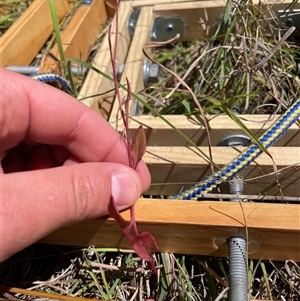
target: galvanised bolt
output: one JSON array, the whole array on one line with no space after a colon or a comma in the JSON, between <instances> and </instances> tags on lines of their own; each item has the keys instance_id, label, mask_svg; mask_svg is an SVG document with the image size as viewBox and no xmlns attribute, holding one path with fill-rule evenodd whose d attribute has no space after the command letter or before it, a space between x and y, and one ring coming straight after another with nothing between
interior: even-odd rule
<instances>
[{"instance_id":1,"label":"galvanised bolt","mask_svg":"<svg viewBox=\"0 0 300 301\"><path fill-rule=\"evenodd\" d=\"M247 249L246 240L242 237L237 236L235 237L230 237L227 241L228 245L229 261L229 301L248 301L247 293L248 295L247 286L248 281L247 266ZM238 177L234 177L229 183L229 193L237 195L243 194L243 182L242 178ZM229 201L235 202L239 201L239 198L233 198Z\"/></svg>"},{"instance_id":2,"label":"galvanised bolt","mask_svg":"<svg viewBox=\"0 0 300 301\"><path fill-rule=\"evenodd\" d=\"M244 186L243 187L243 182L242 178L236 176L231 180L229 182L229 193L234 195L238 195L243 194L243 190ZM229 201L233 201L237 202L241 199L237 198L233 198Z\"/></svg>"},{"instance_id":3,"label":"galvanised bolt","mask_svg":"<svg viewBox=\"0 0 300 301\"><path fill-rule=\"evenodd\" d=\"M247 286L248 288L247 265L247 247L246 240L241 237L231 237L227 240L229 251L228 249L229 255L229 301L248 301L248 291Z\"/></svg>"},{"instance_id":4,"label":"galvanised bolt","mask_svg":"<svg viewBox=\"0 0 300 301\"><path fill-rule=\"evenodd\" d=\"M40 66L6 66L6 70L7 69L11 71L25 75L30 75L34 74L39 73ZM83 74L86 72L87 68L82 66L71 66L71 72L75 74Z\"/></svg>"},{"instance_id":5,"label":"galvanised bolt","mask_svg":"<svg viewBox=\"0 0 300 301\"><path fill-rule=\"evenodd\" d=\"M145 58L143 67L144 85L145 87L149 87L152 84L158 82L159 72L159 66L156 64L150 64L150 62L146 59ZM117 69L117 79L120 80L123 73L124 72L125 64L120 64Z\"/></svg>"},{"instance_id":6,"label":"galvanised bolt","mask_svg":"<svg viewBox=\"0 0 300 301\"><path fill-rule=\"evenodd\" d=\"M145 58L143 66L144 85L145 87L149 87L152 84L158 82L159 72L159 66L156 64L151 64L149 60Z\"/></svg>"},{"instance_id":7,"label":"galvanised bolt","mask_svg":"<svg viewBox=\"0 0 300 301\"><path fill-rule=\"evenodd\" d=\"M157 83L158 82L159 72L159 65L157 64L151 64L149 70L149 84Z\"/></svg>"}]
</instances>

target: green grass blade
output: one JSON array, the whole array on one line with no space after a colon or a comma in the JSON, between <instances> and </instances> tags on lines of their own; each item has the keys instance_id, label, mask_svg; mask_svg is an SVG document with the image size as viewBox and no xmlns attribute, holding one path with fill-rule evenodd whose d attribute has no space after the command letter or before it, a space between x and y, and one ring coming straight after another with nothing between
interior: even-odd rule
<instances>
[{"instance_id":1,"label":"green grass blade","mask_svg":"<svg viewBox=\"0 0 300 301\"><path fill-rule=\"evenodd\" d=\"M67 69L66 62L61 37L59 22L57 14L54 0L49 0L50 9L52 21L54 29L55 36L56 42L57 45L60 58L61 67L63 74L67 79L68 77Z\"/></svg>"},{"instance_id":2,"label":"green grass blade","mask_svg":"<svg viewBox=\"0 0 300 301\"><path fill-rule=\"evenodd\" d=\"M145 101L138 95L132 92L131 93L133 98L137 99L140 103L148 109L154 116L158 117L162 120L168 125L180 136L192 146L196 148L199 153L208 163L212 164L215 168L219 170L220 169L200 148L181 131L178 129L170 122L163 116L158 112L148 105L149 104ZM113 78L110 76L101 71L94 67L78 59L73 58L75 59L70 59L73 61L86 67L87 68L96 72L105 78L112 82L113 82ZM120 88L127 92L128 90L126 86L121 84L118 84Z\"/></svg>"}]
</instances>

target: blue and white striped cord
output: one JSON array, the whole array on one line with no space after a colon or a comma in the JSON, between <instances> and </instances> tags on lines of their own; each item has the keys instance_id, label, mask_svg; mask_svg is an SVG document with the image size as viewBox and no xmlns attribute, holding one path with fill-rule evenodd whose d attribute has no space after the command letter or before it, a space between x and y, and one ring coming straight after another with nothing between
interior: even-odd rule
<instances>
[{"instance_id":1,"label":"blue and white striped cord","mask_svg":"<svg viewBox=\"0 0 300 301\"><path fill-rule=\"evenodd\" d=\"M47 72L45 73L41 73L30 75L30 77L38 81L45 83L57 83L61 85L66 92L72 95L73 93L70 83L65 79L61 76L57 74L51 72Z\"/></svg>"},{"instance_id":2,"label":"blue and white striped cord","mask_svg":"<svg viewBox=\"0 0 300 301\"><path fill-rule=\"evenodd\" d=\"M261 149L258 145L254 144L250 146L231 162L220 170L216 172L205 180L195 184L190 188L172 197L172 199L180 199L185 200L198 199L214 189L218 185L232 178L233 177L262 153ZM273 124L259 139L260 143L266 148L270 147L277 140L287 131L290 126L300 118L300 98L275 122Z\"/></svg>"}]
</instances>

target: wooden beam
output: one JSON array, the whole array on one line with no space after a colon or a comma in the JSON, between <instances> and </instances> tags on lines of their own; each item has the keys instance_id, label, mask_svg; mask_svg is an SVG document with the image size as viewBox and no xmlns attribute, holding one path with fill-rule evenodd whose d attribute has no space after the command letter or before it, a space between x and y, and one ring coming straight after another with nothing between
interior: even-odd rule
<instances>
[{"instance_id":1,"label":"wooden beam","mask_svg":"<svg viewBox=\"0 0 300 301\"><path fill-rule=\"evenodd\" d=\"M107 20L107 15L105 5L103 0L96 0L98 1L93 1L89 4L82 4L76 11L70 22L63 32L61 36L63 48L66 59L75 58L86 61L90 54L101 31ZM53 72L60 73L60 59L57 45L55 45L51 51L52 56L47 56L41 65L40 72Z\"/></svg>"},{"instance_id":2,"label":"wooden beam","mask_svg":"<svg viewBox=\"0 0 300 301\"><path fill-rule=\"evenodd\" d=\"M96 94L103 94L113 89L114 87L113 83L97 73L93 71L89 71L79 95L78 100L83 99L82 102L101 114L107 120L111 110L113 100L115 93L111 92L104 95L93 96ZM125 63L126 58L130 43L130 39L128 27L128 21L130 13L132 9L130 2L125 1L120 3L119 10L118 40L117 57L116 65ZM106 36L92 63L93 66L108 75L112 75L112 71L109 47L108 37ZM111 40L114 41L115 37L115 17L112 23L112 29Z\"/></svg>"},{"instance_id":3,"label":"wooden beam","mask_svg":"<svg viewBox=\"0 0 300 301\"><path fill-rule=\"evenodd\" d=\"M131 2L133 7L138 7L136 8L147 6L153 6L159 4L167 4L180 3L191 2L191 0L132 0Z\"/></svg>"},{"instance_id":4,"label":"wooden beam","mask_svg":"<svg viewBox=\"0 0 300 301\"><path fill-rule=\"evenodd\" d=\"M150 115L143 115L139 116L132 116L130 120L130 129L133 134L141 124L143 126L146 133L148 146L182 146L187 145L186 140L177 134L171 127L158 117L154 117ZM182 115L169 115L164 117L179 130L180 130L195 143L202 146L208 146L207 133L202 122L194 116L190 118ZM231 135L246 135L242 129L230 118L226 115L208 115L209 130L212 146L215 146L224 138ZM239 115L243 122L252 133L258 137L261 135L271 126L274 121L278 119L279 115L275 116L271 118L270 115L265 115L258 114L254 115ZM289 146L291 147L300 146L299 131L299 127L295 122L287 131L273 146ZM119 125L117 129L121 134L123 131L123 126Z\"/></svg>"},{"instance_id":5,"label":"wooden beam","mask_svg":"<svg viewBox=\"0 0 300 301\"><path fill-rule=\"evenodd\" d=\"M135 206L136 218L140 232L148 231L153 234L158 244L160 251L165 252L219 256L227 256L227 238L238 235L246 237L246 224L247 226L249 244L248 253L250 258L256 259L287 260L300 261L300 224L299 220L300 212L300 205L271 204L216 202L207 202L140 199ZM129 242L123 235L117 223L108 217L85 222L58 230L42 240L42 242L59 244L103 247L132 248ZM129 212L125 211L122 215L129 221Z\"/></svg>"},{"instance_id":6,"label":"wooden beam","mask_svg":"<svg viewBox=\"0 0 300 301\"><path fill-rule=\"evenodd\" d=\"M181 137L161 119L150 116L131 116L130 127L132 134L142 124L146 130L147 142L147 153L144 157L152 175L152 185L146 194L153 195L174 195L183 187L187 187L193 183L200 181L210 174L209 165L196 154L181 146L187 146L186 141ZM278 169L285 168L279 175L280 189L278 186L275 176L261 177L274 171L271 159L264 154L239 174L246 179L259 178L246 183L245 190L246 194L281 195L280 188L285 196L295 196L300 177L299 167L294 165L300 163L300 154L298 149L300 145L299 132L299 126L295 123L273 146L285 146L285 148L272 148L272 153ZM238 151L230 148L223 149L215 146L226 136L245 133L228 116L220 115L218 116L208 116L213 149L212 150L214 161L220 166L226 165L238 155ZM154 5L153 10L154 18L160 15L178 16L185 16L188 22L196 22L199 27L198 20L193 14L204 13L205 7L209 18L217 16L216 12L223 12L225 5L224 1L196 1L192 2L178 3L164 5ZM190 138L193 142L202 147L207 145L207 134L201 121L195 117L189 119L184 116L164 116L168 120ZM246 126L258 137L275 121L278 116L272 117L265 115L240 115ZM132 83L132 90L137 93L143 88L142 79L143 75L140 71L140 57L136 58L137 63L128 62L129 68L125 67L127 76ZM118 122L118 105L115 104L109 120L114 127L122 134L124 125ZM133 53L139 55L145 41L140 39L140 33L133 37ZM273 9L286 8L291 1L285 1L279 5L277 2L268 1L268 4L273 5ZM150 18L140 16L139 22L143 22L144 27L150 28L151 24ZM142 6L142 10L146 11L147 7ZM135 81L131 81L131 74ZM258 6L258 0L254 3ZM206 147L204 151L208 154ZM143 36L147 34L149 39L148 31Z\"/></svg>"},{"instance_id":7,"label":"wooden beam","mask_svg":"<svg viewBox=\"0 0 300 301\"><path fill-rule=\"evenodd\" d=\"M183 188L187 188L191 187L193 183L199 182L212 173L208 163L204 160L194 148L180 147L147 147L146 155L143 158L149 168L152 178L152 183L150 188L146 195L175 195ZM243 169L238 175L245 180L244 189L245 194L267 195L280 196L282 190L283 196L299 196L300 170L300 149L297 147L271 147L269 150L277 167L280 171L278 175L279 187L274 172L273 162L267 154L262 154L252 163ZM240 153L243 148L219 147L212 147L213 160L216 164L221 167L228 164ZM221 192L228 193L227 185L221 185ZM200 147L203 152L209 155L207 147Z\"/></svg>"},{"instance_id":8,"label":"wooden beam","mask_svg":"<svg viewBox=\"0 0 300 301\"><path fill-rule=\"evenodd\" d=\"M18 66L26 66L30 64L40 50L51 34L53 30L53 28L49 5L48 1L42 0L35 0L30 6L18 19L0 39L0 48L1 66L15 65ZM73 2L66 0L55 0L56 11L59 19L62 20L71 8Z\"/></svg>"},{"instance_id":9,"label":"wooden beam","mask_svg":"<svg viewBox=\"0 0 300 301\"><path fill-rule=\"evenodd\" d=\"M207 36L205 27L201 26L200 22L205 22L206 25L210 27L209 36L213 34L215 26L224 12L224 9L226 5L226 1L220 0L215 1L197 1L176 3L160 4L154 5L154 17L171 17L175 16L179 17L184 21L185 27L185 32L182 40L187 41L200 39ZM281 9L286 9L294 0L277 1L275 0L264 1L254 0L252 2L254 6L266 7L266 5L274 12ZM300 4L298 2L292 9L300 9ZM270 13L267 14L271 16Z\"/></svg>"},{"instance_id":10,"label":"wooden beam","mask_svg":"<svg viewBox=\"0 0 300 301\"><path fill-rule=\"evenodd\" d=\"M145 45L148 41L150 37L151 24L152 18L152 7L142 7L139 16L134 33L134 35L130 46L123 73L120 81L122 84L126 84L126 78L129 80L130 84L131 91L136 93L140 91L144 88L144 84L143 80L144 76L143 71L143 65L145 57L142 50ZM119 104L116 99L113 104L112 110L110 116L109 121L113 126L117 127L119 123L117 122L119 119ZM126 93L124 90L120 90L121 98L126 97Z\"/></svg>"}]
</instances>

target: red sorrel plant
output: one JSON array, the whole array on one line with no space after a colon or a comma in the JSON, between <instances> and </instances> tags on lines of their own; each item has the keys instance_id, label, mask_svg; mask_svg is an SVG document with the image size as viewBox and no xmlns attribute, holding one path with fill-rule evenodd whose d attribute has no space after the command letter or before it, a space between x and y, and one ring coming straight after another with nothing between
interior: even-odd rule
<instances>
[{"instance_id":1,"label":"red sorrel plant","mask_svg":"<svg viewBox=\"0 0 300 301\"><path fill-rule=\"evenodd\" d=\"M116 96L119 102L119 106L123 123L125 128L125 143L126 143L129 161L129 166L134 169L135 169L142 158L146 150L146 137L142 126L139 127L135 134L133 139L131 140L129 128L129 104L131 97L130 83L126 77L126 82L128 89L127 96L124 102L121 98L117 76L116 60L118 41L118 19L119 1L116 0L116 8L115 17L116 23L114 45L114 49L111 40L111 26L109 27L108 34L110 54L113 72L113 76L116 92ZM159 251L154 237L148 232L139 233L137 228L135 216L134 206L130 207L131 222L126 221L117 210L113 197L111 197L108 207L108 211L111 217L115 219L119 224L124 234L132 244L133 248L138 256L145 260L150 266L153 272L156 273L156 269L153 260L152 256L155 251ZM131 233L132 227L134 231L134 237Z\"/></svg>"}]
</instances>

